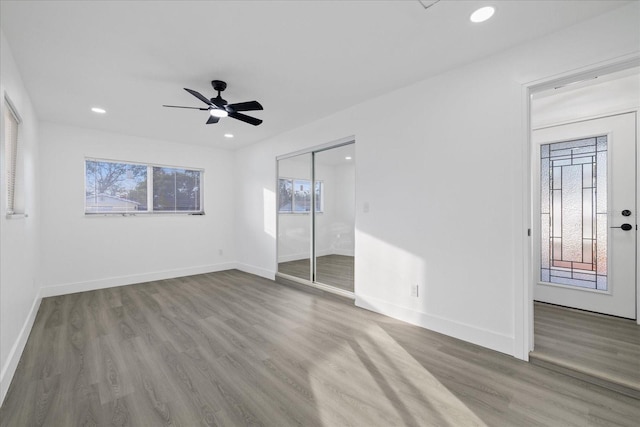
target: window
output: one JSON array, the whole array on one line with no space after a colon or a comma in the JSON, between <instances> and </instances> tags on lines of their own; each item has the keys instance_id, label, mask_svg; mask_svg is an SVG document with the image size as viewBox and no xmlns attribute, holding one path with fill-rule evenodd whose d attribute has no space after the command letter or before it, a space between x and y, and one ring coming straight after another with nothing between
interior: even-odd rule
<instances>
[{"instance_id":1,"label":"window","mask_svg":"<svg viewBox=\"0 0 640 427\"><path fill-rule=\"evenodd\" d=\"M279 213L309 213L311 210L311 199L312 195L311 188L311 181L309 180L284 178L286 179L279 179ZM323 212L323 185L322 181L316 181L315 192L315 208L316 212Z\"/></svg>"},{"instance_id":2,"label":"window","mask_svg":"<svg viewBox=\"0 0 640 427\"><path fill-rule=\"evenodd\" d=\"M155 212L172 213L203 213L201 183L203 171L199 170L101 160L87 159L85 165L85 214L128 213L151 213Z\"/></svg>"},{"instance_id":3,"label":"window","mask_svg":"<svg viewBox=\"0 0 640 427\"><path fill-rule=\"evenodd\" d=\"M19 195L17 190L18 142L18 136L20 120L18 115L9 100L5 97L4 119L5 165L7 189L7 202L6 215L12 215L18 212L16 200Z\"/></svg>"},{"instance_id":4,"label":"window","mask_svg":"<svg viewBox=\"0 0 640 427\"><path fill-rule=\"evenodd\" d=\"M161 167L153 167L153 211L185 211L192 212L201 210L200 205L200 175L202 171Z\"/></svg>"},{"instance_id":5,"label":"window","mask_svg":"<svg viewBox=\"0 0 640 427\"><path fill-rule=\"evenodd\" d=\"M541 267L540 278L542 282L552 283L607 291L607 173L608 137L604 135L590 138L541 145Z\"/></svg>"}]
</instances>

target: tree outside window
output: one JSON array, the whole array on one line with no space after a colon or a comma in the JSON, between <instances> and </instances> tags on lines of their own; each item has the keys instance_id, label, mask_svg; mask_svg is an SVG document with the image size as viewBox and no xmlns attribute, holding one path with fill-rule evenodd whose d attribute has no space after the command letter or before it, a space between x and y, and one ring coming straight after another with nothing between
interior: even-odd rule
<instances>
[{"instance_id":1,"label":"tree outside window","mask_svg":"<svg viewBox=\"0 0 640 427\"><path fill-rule=\"evenodd\" d=\"M86 160L85 167L85 214L96 213L157 212L202 212L202 200L201 187L202 171L167 167L97 160Z\"/></svg>"},{"instance_id":2,"label":"tree outside window","mask_svg":"<svg viewBox=\"0 0 640 427\"><path fill-rule=\"evenodd\" d=\"M310 180L282 178L278 182L278 204L280 213L307 213L311 212L311 203L312 197L311 184ZM323 183L316 180L315 193L316 212L323 212Z\"/></svg>"}]
</instances>

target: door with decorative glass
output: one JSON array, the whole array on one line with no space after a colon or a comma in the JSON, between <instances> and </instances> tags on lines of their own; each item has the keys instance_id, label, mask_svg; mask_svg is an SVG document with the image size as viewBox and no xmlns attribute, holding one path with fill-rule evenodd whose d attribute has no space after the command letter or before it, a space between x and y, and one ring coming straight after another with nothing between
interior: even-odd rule
<instances>
[{"instance_id":1,"label":"door with decorative glass","mask_svg":"<svg viewBox=\"0 0 640 427\"><path fill-rule=\"evenodd\" d=\"M538 213L536 232L537 237L538 278L534 291L534 300L628 318L636 319L636 244L637 234L636 217L636 113L629 113L535 130L532 134L533 146L537 154L539 177L536 181L539 188L537 201Z\"/></svg>"}]
</instances>

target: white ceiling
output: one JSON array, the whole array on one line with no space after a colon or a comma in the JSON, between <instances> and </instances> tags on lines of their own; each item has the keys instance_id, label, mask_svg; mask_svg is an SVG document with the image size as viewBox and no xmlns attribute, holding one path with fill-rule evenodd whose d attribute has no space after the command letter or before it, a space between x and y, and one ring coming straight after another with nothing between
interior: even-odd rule
<instances>
[{"instance_id":1,"label":"white ceiling","mask_svg":"<svg viewBox=\"0 0 640 427\"><path fill-rule=\"evenodd\" d=\"M385 93L622 6L629 1L511 1L497 0L473 1L443 0L426 10L418 0L397 1L5 1L0 1L1 24L40 120L158 139L232 149L254 143ZM162 108L162 104L197 106L204 105L181 88L194 89L211 98L215 94L209 82L214 79L227 80L228 88L222 95L231 103L258 99L266 110L248 113L265 120L258 128L232 119L222 119L219 124L205 125L208 115L203 111ZM497 8L494 18L482 24L472 24L468 18L472 11L491 3ZM109 111L101 117L88 110L96 105ZM237 135L232 140L222 137L227 131Z\"/></svg>"}]
</instances>

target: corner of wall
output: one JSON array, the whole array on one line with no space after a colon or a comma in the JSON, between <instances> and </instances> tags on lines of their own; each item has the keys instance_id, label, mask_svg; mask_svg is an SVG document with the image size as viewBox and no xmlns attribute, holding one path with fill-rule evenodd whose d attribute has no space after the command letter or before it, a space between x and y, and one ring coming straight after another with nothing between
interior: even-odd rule
<instances>
[{"instance_id":1,"label":"corner of wall","mask_svg":"<svg viewBox=\"0 0 640 427\"><path fill-rule=\"evenodd\" d=\"M42 300L41 290L39 290L16 340L10 351L7 359L0 372L0 406L1 406L6 396L15 372L17 368L23 351L25 347L32 328Z\"/></svg>"},{"instance_id":2,"label":"corner of wall","mask_svg":"<svg viewBox=\"0 0 640 427\"><path fill-rule=\"evenodd\" d=\"M462 323L399 306L393 304L379 299L356 294L355 306L391 317L417 326L484 347L512 356L514 356L514 345L515 341L514 337L501 334L471 325Z\"/></svg>"},{"instance_id":3,"label":"corner of wall","mask_svg":"<svg viewBox=\"0 0 640 427\"><path fill-rule=\"evenodd\" d=\"M265 269L249 265L248 264L238 263L237 265L237 269L244 272L255 275L265 278L269 280L275 280L275 272Z\"/></svg>"}]
</instances>

